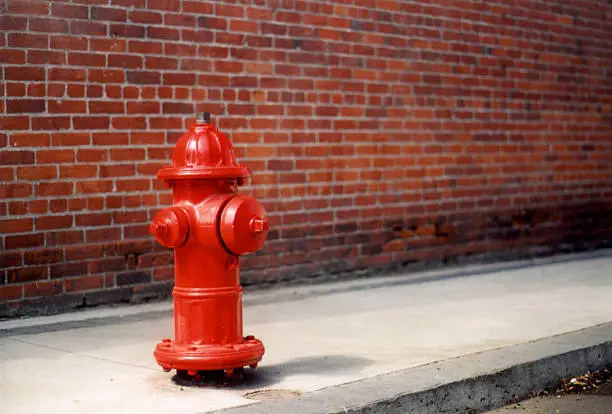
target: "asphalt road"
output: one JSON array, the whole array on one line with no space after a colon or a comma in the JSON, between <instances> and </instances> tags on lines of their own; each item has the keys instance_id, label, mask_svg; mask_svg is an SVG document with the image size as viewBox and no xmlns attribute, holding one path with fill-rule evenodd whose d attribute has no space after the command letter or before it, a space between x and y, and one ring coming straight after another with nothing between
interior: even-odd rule
<instances>
[{"instance_id":1,"label":"asphalt road","mask_svg":"<svg viewBox=\"0 0 612 414\"><path fill-rule=\"evenodd\" d=\"M596 393L587 393L560 395L555 395L535 398L515 404L509 405L493 411L488 414L508 414L512 413L531 414L612 414L612 380L610 380Z\"/></svg>"}]
</instances>

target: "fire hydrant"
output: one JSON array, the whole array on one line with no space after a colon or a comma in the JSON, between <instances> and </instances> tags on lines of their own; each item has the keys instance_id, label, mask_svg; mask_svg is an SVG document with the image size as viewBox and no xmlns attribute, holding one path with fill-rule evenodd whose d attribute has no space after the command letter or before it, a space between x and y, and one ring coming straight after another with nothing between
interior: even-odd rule
<instances>
[{"instance_id":1,"label":"fire hydrant","mask_svg":"<svg viewBox=\"0 0 612 414\"><path fill-rule=\"evenodd\" d=\"M224 370L228 375L246 366L256 368L264 353L263 343L252 336L243 336L242 305L242 289L239 278L239 256L257 251L264 245L268 232L268 222L265 210L257 200L237 193L237 187L243 184L250 173L246 167L237 164L231 142L210 120L210 113L200 114L187 133L179 139L174 149L171 166L158 170L158 178L164 180L173 191L173 206L157 213L150 227L150 231L161 245L174 249L175 260L174 315L175 340L165 338L155 347L154 356L158 364L166 371L176 369L179 375L195 376L200 371Z\"/></svg>"}]
</instances>

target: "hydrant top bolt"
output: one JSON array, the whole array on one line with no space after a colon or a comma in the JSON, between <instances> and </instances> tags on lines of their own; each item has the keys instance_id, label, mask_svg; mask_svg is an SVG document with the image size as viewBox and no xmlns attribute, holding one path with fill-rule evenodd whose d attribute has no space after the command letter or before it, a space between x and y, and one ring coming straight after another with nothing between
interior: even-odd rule
<instances>
[{"instance_id":1,"label":"hydrant top bolt","mask_svg":"<svg viewBox=\"0 0 612 414\"><path fill-rule=\"evenodd\" d=\"M197 122L200 123L204 123L209 124L211 121L211 116L210 112L201 112L203 113L198 113L197 118Z\"/></svg>"}]
</instances>

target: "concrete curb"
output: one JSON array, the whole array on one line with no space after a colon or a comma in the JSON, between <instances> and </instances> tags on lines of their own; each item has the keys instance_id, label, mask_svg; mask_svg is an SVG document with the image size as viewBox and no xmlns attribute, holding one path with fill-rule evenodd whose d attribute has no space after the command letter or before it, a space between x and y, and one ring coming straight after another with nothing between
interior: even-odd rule
<instances>
[{"instance_id":1,"label":"concrete curb","mask_svg":"<svg viewBox=\"0 0 612 414\"><path fill-rule=\"evenodd\" d=\"M488 264L467 265L446 267L439 269L361 278L352 280L326 281L310 285L298 284L282 284L272 288L247 291L243 301L245 307L304 299L314 296L332 294L372 288L429 282L438 280L514 270L567 262L603 258L612 256L612 248L588 252L556 255L554 256ZM28 334L110 324L122 322L172 316L172 300L166 300L161 302L135 305L113 305L62 314L0 321L0 337Z\"/></svg>"},{"instance_id":2,"label":"concrete curb","mask_svg":"<svg viewBox=\"0 0 612 414\"><path fill-rule=\"evenodd\" d=\"M218 411L225 414L290 413L296 414L319 413L474 413L494 409L527 397L534 393L556 386L560 378L577 375L589 370L597 370L612 364L612 322L581 330L510 347L502 348L420 366L309 393L297 398L264 402Z\"/></svg>"}]
</instances>

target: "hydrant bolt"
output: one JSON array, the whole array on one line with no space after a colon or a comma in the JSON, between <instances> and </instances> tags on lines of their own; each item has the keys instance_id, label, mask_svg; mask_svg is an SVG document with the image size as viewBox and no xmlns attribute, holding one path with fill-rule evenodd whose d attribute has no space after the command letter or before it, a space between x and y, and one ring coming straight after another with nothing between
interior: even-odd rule
<instances>
[{"instance_id":1,"label":"hydrant bolt","mask_svg":"<svg viewBox=\"0 0 612 414\"><path fill-rule=\"evenodd\" d=\"M263 231L268 229L268 225L267 221L259 217L255 217L251 219L250 224L251 232L256 235L257 234L262 233Z\"/></svg>"}]
</instances>

